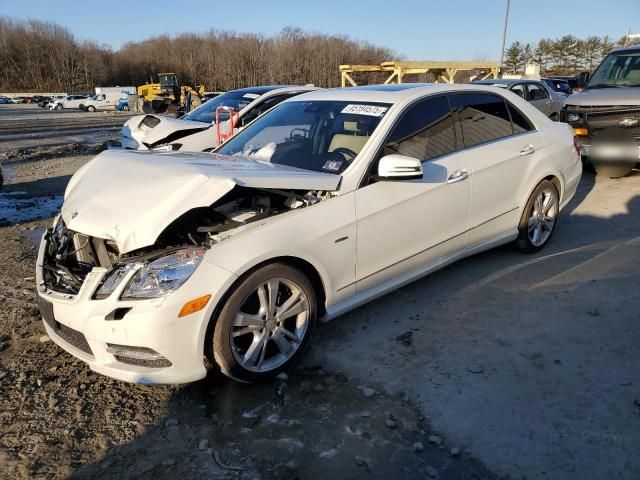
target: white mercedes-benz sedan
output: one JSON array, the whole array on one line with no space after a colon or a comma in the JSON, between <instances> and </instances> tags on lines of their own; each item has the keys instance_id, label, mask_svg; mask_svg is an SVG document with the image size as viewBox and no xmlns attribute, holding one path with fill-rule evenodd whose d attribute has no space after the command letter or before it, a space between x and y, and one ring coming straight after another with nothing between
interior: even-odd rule
<instances>
[{"instance_id":1,"label":"white mercedes-benz sedan","mask_svg":"<svg viewBox=\"0 0 640 480\"><path fill-rule=\"evenodd\" d=\"M488 86L404 84L315 91L287 100L243 129L213 153L165 153L112 150L101 153L72 176L60 215L42 238L37 261L38 298L45 328L52 340L98 372L125 381L154 384L191 382L205 377L209 363L234 379L251 382L273 377L297 359L309 343L317 322L329 320L463 257L509 242L524 252L536 252L550 241L559 213L575 193L581 175L580 146L568 125L555 123L514 93Z\"/></svg>"}]
</instances>

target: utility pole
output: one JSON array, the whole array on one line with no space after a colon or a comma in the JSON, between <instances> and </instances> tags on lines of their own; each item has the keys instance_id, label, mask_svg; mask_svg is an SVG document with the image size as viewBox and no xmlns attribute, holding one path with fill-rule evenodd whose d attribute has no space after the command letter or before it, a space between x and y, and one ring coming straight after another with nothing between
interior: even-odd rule
<instances>
[{"instance_id":1,"label":"utility pole","mask_svg":"<svg viewBox=\"0 0 640 480\"><path fill-rule=\"evenodd\" d=\"M505 11L504 26L502 40L502 46L500 56L500 66L502 70L504 59L504 55L506 40L509 12L510 4L510 0L505 0Z\"/></svg>"}]
</instances>

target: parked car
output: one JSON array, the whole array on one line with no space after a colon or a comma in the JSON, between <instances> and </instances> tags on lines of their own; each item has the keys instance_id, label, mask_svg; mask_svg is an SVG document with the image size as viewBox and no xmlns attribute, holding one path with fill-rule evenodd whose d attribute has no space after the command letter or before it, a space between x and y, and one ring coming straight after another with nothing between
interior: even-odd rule
<instances>
[{"instance_id":1,"label":"parked car","mask_svg":"<svg viewBox=\"0 0 640 480\"><path fill-rule=\"evenodd\" d=\"M635 167L640 167L640 46L633 46L612 51L595 70L584 90L566 98L560 119L570 124L581 138L582 154L586 162L594 167L597 172L612 177L620 177L626 175Z\"/></svg>"},{"instance_id":2,"label":"parked car","mask_svg":"<svg viewBox=\"0 0 640 480\"><path fill-rule=\"evenodd\" d=\"M568 95L572 94L572 88L570 84L567 80L556 78L542 78L542 81L546 83L549 86L555 91L561 94Z\"/></svg>"},{"instance_id":3,"label":"parked car","mask_svg":"<svg viewBox=\"0 0 640 480\"><path fill-rule=\"evenodd\" d=\"M284 100L318 88L311 86L260 86L229 91L208 101L179 119L166 115L147 114L133 117L125 123L121 131L121 143L124 148L141 150L192 151L200 151L211 150L263 113ZM220 122L215 121L218 115Z\"/></svg>"},{"instance_id":4,"label":"parked car","mask_svg":"<svg viewBox=\"0 0 640 480\"><path fill-rule=\"evenodd\" d=\"M22 97L18 97L14 96L9 98L9 102L13 104L19 104L23 103L23 101Z\"/></svg>"},{"instance_id":5,"label":"parked car","mask_svg":"<svg viewBox=\"0 0 640 480\"><path fill-rule=\"evenodd\" d=\"M54 101L49 104L49 109L55 110L70 109L79 109L81 104L91 97L88 95L82 95L74 94L72 95L68 95L60 99Z\"/></svg>"},{"instance_id":6,"label":"parked car","mask_svg":"<svg viewBox=\"0 0 640 480\"><path fill-rule=\"evenodd\" d=\"M563 80L569 83L571 89L571 93L578 93L582 91L585 87L589 81L590 75L590 71L583 71L576 75L572 76L557 76L553 77L554 79Z\"/></svg>"},{"instance_id":7,"label":"parked car","mask_svg":"<svg viewBox=\"0 0 640 480\"><path fill-rule=\"evenodd\" d=\"M251 123L212 153L168 153L107 150L82 167L70 180L61 213L44 235L39 249L36 271L39 305L47 332L53 341L100 373L126 381L156 384L191 382L206 376L204 356L230 377L248 382L271 378L294 362L308 344L317 322L329 320L463 257L512 241L523 252L535 252L546 246L556 227L558 214L574 195L581 175L579 147L569 125L553 122L521 98L506 90L481 85L403 84L313 91L287 100Z\"/></svg>"},{"instance_id":8,"label":"parked car","mask_svg":"<svg viewBox=\"0 0 640 480\"><path fill-rule=\"evenodd\" d=\"M519 79L493 79L474 82L474 84L479 84L490 85L510 90L530 103L551 119L555 121L559 120L561 109L566 95L554 91L549 85L542 81Z\"/></svg>"},{"instance_id":9,"label":"parked car","mask_svg":"<svg viewBox=\"0 0 640 480\"><path fill-rule=\"evenodd\" d=\"M10 102L10 101L7 97L1 96L0 97L0 104L9 104Z\"/></svg>"},{"instance_id":10,"label":"parked car","mask_svg":"<svg viewBox=\"0 0 640 480\"><path fill-rule=\"evenodd\" d=\"M216 97L225 93L226 92L218 91L214 91L212 92L204 92L201 98L203 102L203 103Z\"/></svg>"},{"instance_id":11,"label":"parked car","mask_svg":"<svg viewBox=\"0 0 640 480\"><path fill-rule=\"evenodd\" d=\"M52 97L42 96L40 98L39 96L38 106L41 108L46 108L49 102L52 101Z\"/></svg>"},{"instance_id":12,"label":"parked car","mask_svg":"<svg viewBox=\"0 0 640 480\"><path fill-rule=\"evenodd\" d=\"M50 109L51 105L53 105L56 101L60 100L65 97L61 95L60 96L44 97L43 101L39 103L39 106L46 109Z\"/></svg>"}]
</instances>

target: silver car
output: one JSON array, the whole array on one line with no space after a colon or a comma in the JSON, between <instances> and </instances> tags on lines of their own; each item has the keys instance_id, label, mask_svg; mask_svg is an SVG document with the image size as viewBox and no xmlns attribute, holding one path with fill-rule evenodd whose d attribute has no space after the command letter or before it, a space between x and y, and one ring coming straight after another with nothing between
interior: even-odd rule
<instances>
[{"instance_id":1,"label":"silver car","mask_svg":"<svg viewBox=\"0 0 640 480\"><path fill-rule=\"evenodd\" d=\"M495 86L507 89L515 93L533 105L551 119L555 121L559 120L563 103L567 95L555 91L543 81L520 79L492 79L473 82L475 83Z\"/></svg>"}]
</instances>

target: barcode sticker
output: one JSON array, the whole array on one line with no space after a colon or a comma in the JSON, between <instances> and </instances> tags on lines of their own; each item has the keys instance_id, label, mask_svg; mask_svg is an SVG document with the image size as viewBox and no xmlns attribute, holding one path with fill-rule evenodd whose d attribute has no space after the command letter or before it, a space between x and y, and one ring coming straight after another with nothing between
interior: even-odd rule
<instances>
[{"instance_id":1,"label":"barcode sticker","mask_svg":"<svg viewBox=\"0 0 640 480\"><path fill-rule=\"evenodd\" d=\"M373 105L359 104L350 104L345 107L340 113L350 114L365 115L379 117L383 115L388 109L388 107L377 106Z\"/></svg>"}]
</instances>

